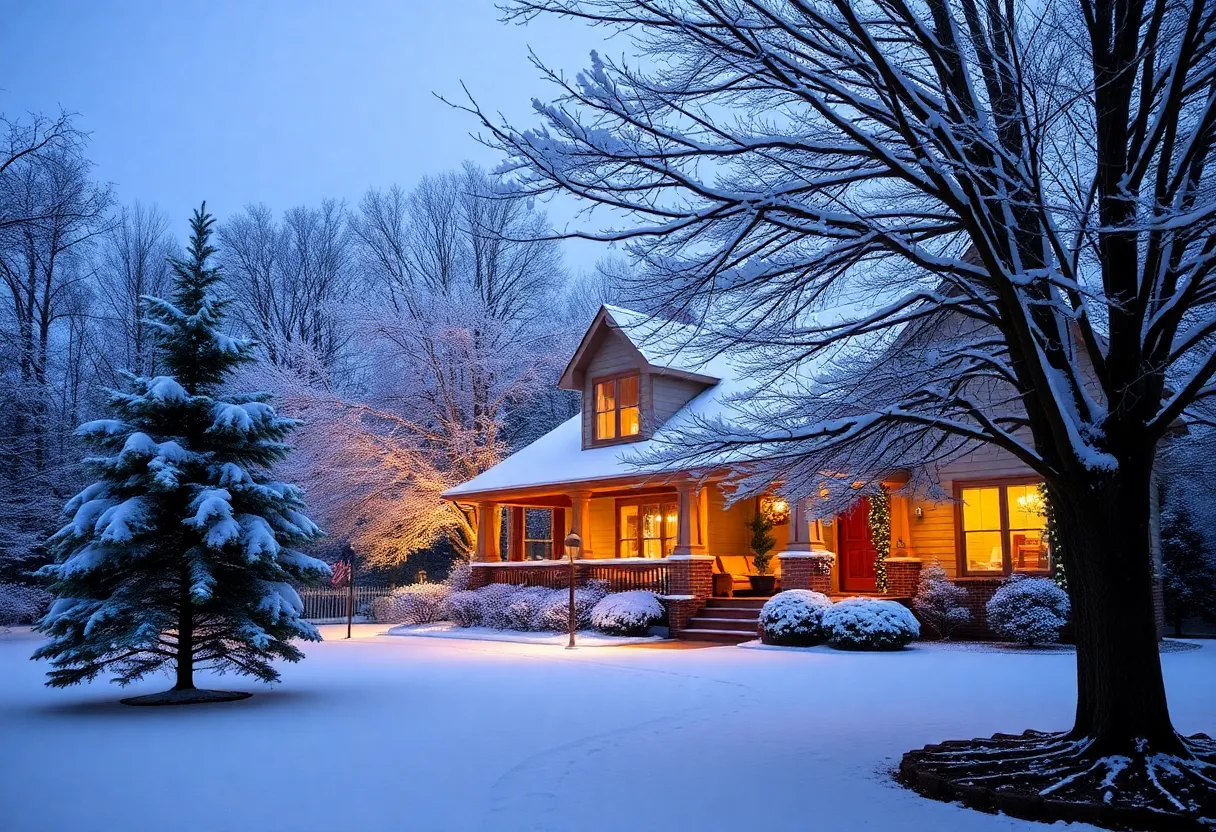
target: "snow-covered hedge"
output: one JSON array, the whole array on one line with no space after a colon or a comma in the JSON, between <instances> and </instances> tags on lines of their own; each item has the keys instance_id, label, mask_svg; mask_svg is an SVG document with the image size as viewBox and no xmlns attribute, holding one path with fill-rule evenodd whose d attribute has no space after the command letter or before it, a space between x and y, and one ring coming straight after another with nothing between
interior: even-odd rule
<instances>
[{"instance_id":1,"label":"snow-covered hedge","mask_svg":"<svg viewBox=\"0 0 1216 832\"><path fill-rule=\"evenodd\" d=\"M646 635L648 629L663 618L664 608L654 593L643 590L636 590L605 595L592 609L590 615L591 626L609 635L632 636Z\"/></svg>"},{"instance_id":2,"label":"snow-covered hedge","mask_svg":"<svg viewBox=\"0 0 1216 832\"><path fill-rule=\"evenodd\" d=\"M830 599L824 594L809 590L793 589L778 593L766 602L760 612L760 635L763 643L776 645L807 646L817 644L824 640L822 621L823 613L832 606Z\"/></svg>"},{"instance_id":3,"label":"snow-covered hedge","mask_svg":"<svg viewBox=\"0 0 1216 832\"><path fill-rule=\"evenodd\" d=\"M506 618L509 628L524 631L537 631L545 629L543 619L544 612L557 593L567 594L569 590L554 590L542 587L524 587L514 594L507 607Z\"/></svg>"},{"instance_id":4,"label":"snow-covered hedge","mask_svg":"<svg viewBox=\"0 0 1216 832\"><path fill-rule=\"evenodd\" d=\"M988 627L998 636L1030 646L1058 642L1061 630L1069 620L1070 602L1066 593L1051 579L1030 577L1014 574L1000 586L986 605Z\"/></svg>"},{"instance_id":5,"label":"snow-covered hedge","mask_svg":"<svg viewBox=\"0 0 1216 832\"><path fill-rule=\"evenodd\" d=\"M32 624L45 613L52 599L52 595L41 588L17 584L0 583L0 626Z\"/></svg>"},{"instance_id":6,"label":"snow-covered hedge","mask_svg":"<svg viewBox=\"0 0 1216 832\"><path fill-rule=\"evenodd\" d=\"M822 625L829 644L837 649L862 650L894 650L901 649L918 636L920 631L919 624L909 609L894 601L868 598L848 598L834 604L822 614Z\"/></svg>"},{"instance_id":7,"label":"snow-covered hedge","mask_svg":"<svg viewBox=\"0 0 1216 832\"><path fill-rule=\"evenodd\" d=\"M460 590L450 594L445 601L443 607L443 618L451 621L461 627L472 627L482 625L483 598L474 590Z\"/></svg>"},{"instance_id":8,"label":"snow-covered hedge","mask_svg":"<svg viewBox=\"0 0 1216 832\"><path fill-rule=\"evenodd\" d=\"M457 560L451 566L447 578L442 582L453 591L460 591L468 589L472 571L472 566L470 562L466 560Z\"/></svg>"},{"instance_id":9,"label":"snow-covered hedge","mask_svg":"<svg viewBox=\"0 0 1216 832\"><path fill-rule=\"evenodd\" d=\"M565 631L568 625L569 590L538 587L525 587L494 583L476 590L450 591L442 601L438 615L462 627L480 626L527 631ZM610 634L641 633L663 616L663 607L654 594L642 591L607 594L607 582L593 581L575 590L576 623L579 629L594 627ZM604 607L599 618L593 617L593 610L607 599L613 601Z\"/></svg>"},{"instance_id":10,"label":"snow-covered hedge","mask_svg":"<svg viewBox=\"0 0 1216 832\"><path fill-rule=\"evenodd\" d=\"M562 631L568 629L569 611L569 589L555 591L541 613L540 629L556 631ZM591 611L605 596L600 586L576 587L575 596L576 628L583 629L591 626Z\"/></svg>"},{"instance_id":11,"label":"snow-covered hedge","mask_svg":"<svg viewBox=\"0 0 1216 832\"><path fill-rule=\"evenodd\" d=\"M375 599L372 605L373 619L379 623L404 624L422 624L441 620L444 616L446 599L453 591L446 584L422 583L397 588L387 596Z\"/></svg>"}]
</instances>

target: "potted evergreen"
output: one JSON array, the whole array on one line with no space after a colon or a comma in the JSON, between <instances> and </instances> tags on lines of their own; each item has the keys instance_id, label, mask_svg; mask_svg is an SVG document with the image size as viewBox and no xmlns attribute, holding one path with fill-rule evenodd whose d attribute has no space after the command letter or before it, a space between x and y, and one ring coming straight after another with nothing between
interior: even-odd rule
<instances>
[{"instance_id":1,"label":"potted evergreen","mask_svg":"<svg viewBox=\"0 0 1216 832\"><path fill-rule=\"evenodd\" d=\"M776 586L776 576L772 574L772 551L776 545L776 540L771 534L774 524L771 514L760 506L746 525L751 533L749 545L757 574L748 576L752 591L760 595L767 596L774 594Z\"/></svg>"}]
</instances>

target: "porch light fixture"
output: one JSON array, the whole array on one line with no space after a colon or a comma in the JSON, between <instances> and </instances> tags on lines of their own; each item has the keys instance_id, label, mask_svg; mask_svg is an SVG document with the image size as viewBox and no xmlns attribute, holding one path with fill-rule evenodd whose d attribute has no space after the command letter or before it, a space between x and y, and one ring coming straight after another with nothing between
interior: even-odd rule
<instances>
[{"instance_id":1,"label":"porch light fixture","mask_svg":"<svg viewBox=\"0 0 1216 832\"><path fill-rule=\"evenodd\" d=\"M575 649L576 612L575 603L575 585L576 579L575 560L577 555L581 553L582 543L580 535L573 530L565 537L564 546L569 565L569 593L568 616L568 629L569 641L566 649Z\"/></svg>"},{"instance_id":2,"label":"porch light fixture","mask_svg":"<svg viewBox=\"0 0 1216 832\"><path fill-rule=\"evenodd\" d=\"M785 523L789 520L790 512L790 506L787 500L781 497L763 498L761 508L763 513L766 514L774 525L781 525Z\"/></svg>"}]
</instances>

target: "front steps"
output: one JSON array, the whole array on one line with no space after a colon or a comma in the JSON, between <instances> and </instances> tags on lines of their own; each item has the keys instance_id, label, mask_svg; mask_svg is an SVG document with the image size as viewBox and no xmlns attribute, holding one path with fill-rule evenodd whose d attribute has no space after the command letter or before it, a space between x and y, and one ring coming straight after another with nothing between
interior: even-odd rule
<instances>
[{"instance_id":1,"label":"front steps","mask_svg":"<svg viewBox=\"0 0 1216 832\"><path fill-rule=\"evenodd\" d=\"M768 598L711 598L699 614L690 619L688 628L680 632L680 638L693 641L705 641L726 644L737 644L758 638L759 611Z\"/></svg>"}]
</instances>

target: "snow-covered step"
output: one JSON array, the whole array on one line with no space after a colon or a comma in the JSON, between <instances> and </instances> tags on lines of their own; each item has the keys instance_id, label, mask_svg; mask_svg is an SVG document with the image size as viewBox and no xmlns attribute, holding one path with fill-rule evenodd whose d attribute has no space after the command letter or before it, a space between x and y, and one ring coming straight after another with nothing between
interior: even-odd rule
<instances>
[{"instance_id":1,"label":"snow-covered step","mask_svg":"<svg viewBox=\"0 0 1216 832\"><path fill-rule=\"evenodd\" d=\"M713 607L706 607L701 613L708 617L720 618L741 619L756 621L758 620L759 612L759 608L717 606Z\"/></svg>"},{"instance_id":2,"label":"snow-covered step","mask_svg":"<svg viewBox=\"0 0 1216 832\"><path fill-rule=\"evenodd\" d=\"M756 619L746 620L701 616L690 618L689 624L691 628L696 629L735 631L743 632L748 630L755 635L757 624Z\"/></svg>"},{"instance_id":3,"label":"snow-covered step","mask_svg":"<svg viewBox=\"0 0 1216 832\"><path fill-rule=\"evenodd\" d=\"M691 628L682 631L680 638L693 641L704 641L728 644L737 644L747 641L753 640L758 637L754 631L724 630L719 630L695 628Z\"/></svg>"}]
</instances>

